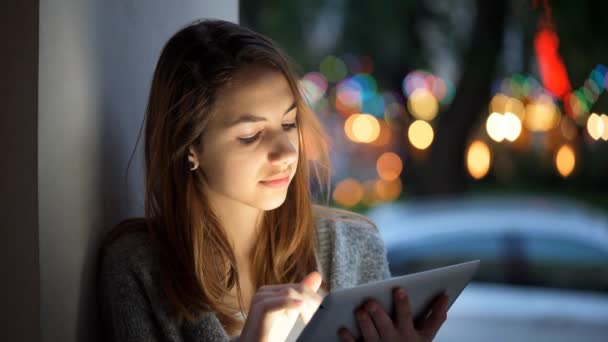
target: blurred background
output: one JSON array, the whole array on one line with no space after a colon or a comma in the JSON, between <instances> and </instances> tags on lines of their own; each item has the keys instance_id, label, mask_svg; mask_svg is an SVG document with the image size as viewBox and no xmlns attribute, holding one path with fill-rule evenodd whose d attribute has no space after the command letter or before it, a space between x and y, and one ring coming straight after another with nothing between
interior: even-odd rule
<instances>
[{"instance_id":1,"label":"blurred background","mask_svg":"<svg viewBox=\"0 0 608 342\"><path fill-rule=\"evenodd\" d=\"M605 93L608 84L607 1L496 0L376 1L315 0L265 1L240 1L240 22L276 40L299 66L302 90L331 137L332 184L331 204L365 214L377 224L387 246L389 262L393 276L480 258L482 267L452 309L437 341L537 341L608 340L608 97Z\"/></svg>"}]
</instances>

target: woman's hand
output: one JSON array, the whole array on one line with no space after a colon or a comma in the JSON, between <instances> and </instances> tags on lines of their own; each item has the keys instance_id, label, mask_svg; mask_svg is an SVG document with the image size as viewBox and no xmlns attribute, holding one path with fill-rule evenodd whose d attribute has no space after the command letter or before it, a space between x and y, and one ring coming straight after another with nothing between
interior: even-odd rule
<instances>
[{"instance_id":1,"label":"woman's hand","mask_svg":"<svg viewBox=\"0 0 608 342\"><path fill-rule=\"evenodd\" d=\"M446 321L447 315L448 295L442 295L433 303L431 315L421 322L419 327L415 327L409 302L407 295L403 289L396 289L394 293L395 318L394 322L377 302L373 300L369 300L365 304L358 308L355 314L364 341L368 342L375 341L397 341L420 342L432 341L441 326ZM338 333L342 341L354 342L355 338L346 328L342 328Z\"/></svg>"},{"instance_id":2,"label":"woman's hand","mask_svg":"<svg viewBox=\"0 0 608 342\"><path fill-rule=\"evenodd\" d=\"M321 284L322 279L320 272L311 272L299 283L262 286L253 297L248 315L238 342L283 341L287 338L299 315L301 315L305 324L309 321L321 303L323 297L316 293Z\"/></svg>"}]
</instances>

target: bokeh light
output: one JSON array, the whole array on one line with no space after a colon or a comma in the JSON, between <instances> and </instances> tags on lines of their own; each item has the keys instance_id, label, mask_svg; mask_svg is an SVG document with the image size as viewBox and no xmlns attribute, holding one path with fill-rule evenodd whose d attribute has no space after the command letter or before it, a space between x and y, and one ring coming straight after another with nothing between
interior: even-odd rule
<instances>
[{"instance_id":1,"label":"bokeh light","mask_svg":"<svg viewBox=\"0 0 608 342\"><path fill-rule=\"evenodd\" d=\"M376 185L377 181L378 180L372 179L363 182L363 197L360 202L368 206L374 206L380 203L381 201L378 196Z\"/></svg>"},{"instance_id":2,"label":"bokeh light","mask_svg":"<svg viewBox=\"0 0 608 342\"><path fill-rule=\"evenodd\" d=\"M358 142L358 141L353 131L353 124L354 120L358 117L359 114L354 114L349 116L346 120L344 124L344 131L348 139L354 142Z\"/></svg>"},{"instance_id":3,"label":"bokeh light","mask_svg":"<svg viewBox=\"0 0 608 342\"><path fill-rule=\"evenodd\" d=\"M528 130L541 132L548 131L554 128L558 125L560 118L560 113L552 98L546 95L541 95L531 102L526 106L526 114L524 124Z\"/></svg>"},{"instance_id":4,"label":"bokeh light","mask_svg":"<svg viewBox=\"0 0 608 342\"><path fill-rule=\"evenodd\" d=\"M478 140L474 140L471 144L468 149L466 155L466 163L467 169L469 173L472 177L476 179L480 179L484 177L488 172L490 168L491 164L491 155L489 147L483 142Z\"/></svg>"},{"instance_id":5,"label":"bokeh light","mask_svg":"<svg viewBox=\"0 0 608 342\"><path fill-rule=\"evenodd\" d=\"M362 92L362 100L366 100L374 96L377 92L378 88L377 83L374 77L368 74L357 74L350 78L351 81L357 83Z\"/></svg>"},{"instance_id":6,"label":"bokeh light","mask_svg":"<svg viewBox=\"0 0 608 342\"><path fill-rule=\"evenodd\" d=\"M418 88L413 91L409 97L407 102L408 108L414 117L424 120L429 121L433 120L436 116L438 111L438 102L434 95L428 90L424 88Z\"/></svg>"},{"instance_id":7,"label":"bokeh light","mask_svg":"<svg viewBox=\"0 0 608 342\"><path fill-rule=\"evenodd\" d=\"M413 71L408 74L404 79L403 84L403 92L406 97L409 97L417 89L425 89L430 90L427 84L427 78L429 75L429 73L422 71L416 70L418 71Z\"/></svg>"},{"instance_id":8,"label":"bokeh light","mask_svg":"<svg viewBox=\"0 0 608 342\"><path fill-rule=\"evenodd\" d=\"M402 90L404 95L409 98L417 89L423 89L432 94L436 102L440 103L443 105L448 105L452 102L455 92L455 87L450 81L423 70L416 70L409 73L404 79L402 85Z\"/></svg>"},{"instance_id":9,"label":"bokeh light","mask_svg":"<svg viewBox=\"0 0 608 342\"><path fill-rule=\"evenodd\" d=\"M333 193L332 197L336 203L342 206L349 208L354 206L358 204L362 199L364 195L364 191L362 185L356 180L352 178L348 178L339 182L336 186Z\"/></svg>"},{"instance_id":10,"label":"bokeh light","mask_svg":"<svg viewBox=\"0 0 608 342\"><path fill-rule=\"evenodd\" d=\"M379 118L383 117L385 110L385 101L383 97L379 94L375 93L370 97L365 99L363 103L361 111L367 113L371 114Z\"/></svg>"},{"instance_id":11,"label":"bokeh light","mask_svg":"<svg viewBox=\"0 0 608 342\"><path fill-rule=\"evenodd\" d=\"M351 79L347 79L338 83L336 87L336 104L335 102L336 110L344 116L348 116L354 113L360 112L362 105L362 95L363 91L360 84Z\"/></svg>"},{"instance_id":12,"label":"bokeh light","mask_svg":"<svg viewBox=\"0 0 608 342\"><path fill-rule=\"evenodd\" d=\"M434 132L432 126L424 120L416 120L409 126L408 133L408 137L411 144L416 148L420 150L424 150L430 146L434 138Z\"/></svg>"},{"instance_id":13,"label":"bokeh light","mask_svg":"<svg viewBox=\"0 0 608 342\"><path fill-rule=\"evenodd\" d=\"M329 82L336 82L346 77L347 73L347 68L345 63L339 58L335 56L331 55L326 57L321 61L319 70Z\"/></svg>"},{"instance_id":14,"label":"bokeh light","mask_svg":"<svg viewBox=\"0 0 608 342\"><path fill-rule=\"evenodd\" d=\"M378 200L386 202L396 200L400 195L402 191L402 184L401 179L397 178L391 181L382 179L376 181L374 185L374 189Z\"/></svg>"},{"instance_id":15,"label":"bokeh light","mask_svg":"<svg viewBox=\"0 0 608 342\"><path fill-rule=\"evenodd\" d=\"M369 143L373 141L378 138L380 131L380 126L378 120L374 116L367 114L358 114L352 122L352 134L355 138L354 141L364 143Z\"/></svg>"},{"instance_id":16,"label":"bokeh light","mask_svg":"<svg viewBox=\"0 0 608 342\"><path fill-rule=\"evenodd\" d=\"M602 136L601 135L602 140L607 141L608 141L608 115L602 113L601 118L602 119L604 128Z\"/></svg>"},{"instance_id":17,"label":"bokeh light","mask_svg":"<svg viewBox=\"0 0 608 342\"><path fill-rule=\"evenodd\" d=\"M560 125L560 130L562 134L563 137L567 140L572 140L576 137L578 132L576 124L574 123L570 117L566 116L562 116L561 118Z\"/></svg>"},{"instance_id":18,"label":"bokeh light","mask_svg":"<svg viewBox=\"0 0 608 342\"><path fill-rule=\"evenodd\" d=\"M507 140L512 142L516 140L519 136L521 132L522 126L521 122L519 117L513 113L508 112L503 115L502 121L503 121L504 136Z\"/></svg>"},{"instance_id":19,"label":"bokeh light","mask_svg":"<svg viewBox=\"0 0 608 342\"><path fill-rule=\"evenodd\" d=\"M534 45L536 52L538 68L544 85L551 93L560 98L570 91L571 87L567 72L563 61L558 51L559 43L559 39L557 34L552 27L547 26L537 32L534 41Z\"/></svg>"},{"instance_id":20,"label":"bokeh light","mask_svg":"<svg viewBox=\"0 0 608 342\"><path fill-rule=\"evenodd\" d=\"M401 159L396 153L392 152L384 152L378 159L376 163L376 167L379 177L383 180L388 181L392 181L398 178L401 173L403 168L403 164Z\"/></svg>"},{"instance_id":21,"label":"bokeh light","mask_svg":"<svg viewBox=\"0 0 608 342\"><path fill-rule=\"evenodd\" d=\"M497 112L492 112L488 117L486 124L486 130L489 137L493 140L497 142L501 142L504 138L504 132L502 126L502 115Z\"/></svg>"},{"instance_id":22,"label":"bokeh light","mask_svg":"<svg viewBox=\"0 0 608 342\"><path fill-rule=\"evenodd\" d=\"M555 165L557 170L561 176L565 178L571 175L575 167L576 159L574 151L570 145L564 143L558 150L555 156Z\"/></svg>"},{"instance_id":23,"label":"bokeh light","mask_svg":"<svg viewBox=\"0 0 608 342\"><path fill-rule=\"evenodd\" d=\"M515 114L518 118L523 119L525 115L525 109L523 104L520 100L511 97L506 101L505 106L503 113L505 113L509 112Z\"/></svg>"},{"instance_id":24,"label":"bokeh light","mask_svg":"<svg viewBox=\"0 0 608 342\"><path fill-rule=\"evenodd\" d=\"M312 106L319 100L324 96L328 86L327 81L324 76L320 73L316 72L310 72L305 75L302 79L300 83L306 100L309 105Z\"/></svg>"},{"instance_id":25,"label":"bokeh light","mask_svg":"<svg viewBox=\"0 0 608 342\"><path fill-rule=\"evenodd\" d=\"M506 104L509 99L509 97L504 94L500 93L498 93L492 97L490 104L490 110L491 114L493 112L502 113L506 112Z\"/></svg>"},{"instance_id":26,"label":"bokeh light","mask_svg":"<svg viewBox=\"0 0 608 342\"><path fill-rule=\"evenodd\" d=\"M600 92L604 91L606 85L605 80L604 74L602 72L602 68L599 64L591 73L590 77L598 87L598 92ZM608 74L606 74L606 78L608 78Z\"/></svg>"},{"instance_id":27,"label":"bokeh light","mask_svg":"<svg viewBox=\"0 0 608 342\"><path fill-rule=\"evenodd\" d=\"M593 113L588 117L586 126L589 136L595 140L599 140L603 135L607 128L604 123L601 117L595 113Z\"/></svg>"},{"instance_id":28,"label":"bokeh light","mask_svg":"<svg viewBox=\"0 0 608 342\"><path fill-rule=\"evenodd\" d=\"M500 142L506 139L507 140L513 142L521 135L522 125L519 117L513 113L508 112L503 115L494 111L488 117L486 124L486 130L491 139L497 142Z\"/></svg>"},{"instance_id":29,"label":"bokeh light","mask_svg":"<svg viewBox=\"0 0 608 342\"><path fill-rule=\"evenodd\" d=\"M445 99L448 91L446 83L442 78L438 77L432 77L431 81L431 89L430 89L434 97L439 101L441 101Z\"/></svg>"},{"instance_id":30,"label":"bokeh light","mask_svg":"<svg viewBox=\"0 0 608 342\"><path fill-rule=\"evenodd\" d=\"M392 137L392 133L391 129L387 123L383 120L378 120L378 121L380 128L379 134L377 138L370 143L374 146L384 146L388 145L391 141Z\"/></svg>"}]
</instances>

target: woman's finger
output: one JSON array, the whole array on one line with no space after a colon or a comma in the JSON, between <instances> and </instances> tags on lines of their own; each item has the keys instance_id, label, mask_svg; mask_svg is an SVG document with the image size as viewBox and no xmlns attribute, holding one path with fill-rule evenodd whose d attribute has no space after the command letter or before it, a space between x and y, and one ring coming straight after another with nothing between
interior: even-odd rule
<instances>
[{"instance_id":1,"label":"woman's finger","mask_svg":"<svg viewBox=\"0 0 608 342\"><path fill-rule=\"evenodd\" d=\"M391 318L386 312L376 301L370 300L365 304L365 308L368 312L370 317L371 317L382 340L391 341L397 340L398 336L396 328Z\"/></svg>"},{"instance_id":2,"label":"woman's finger","mask_svg":"<svg viewBox=\"0 0 608 342\"><path fill-rule=\"evenodd\" d=\"M304 303L301 308L301 313L303 321L307 324L312 318L315 313L318 309L323 299L321 295L314 293L307 295L305 297Z\"/></svg>"},{"instance_id":3,"label":"woman's finger","mask_svg":"<svg viewBox=\"0 0 608 342\"><path fill-rule=\"evenodd\" d=\"M306 275L300 283L301 284L305 286L310 288L313 292L317 292L322 283L322 277L321 273L317 271L314 271Z\"/></svg>"},{"instance_id":4,"label":"woman's finger","mask_svg":"<svg viewBox=\"0 0 608 342\"><path fill-rule=\"evenodd\" d=\"M254 297L251 304L252 306L259 302L262 302L274 298L285 297L302 301L302 304L298 307L304 323L308 323L320 305L323 299L323 297L305 286L300 288L303 290L300 293L295 287L284 287L279 290L259 292Z\"/></svg>"},{"instance_id":5,"label":"woman's finger","mask_svg":"<svg viewBox=\"0 0 608 342\"><path fill-rule=\"evenodd\" d=\"M371 317L368 314L364 308L360 307L355 312L356 319L365 342L375 342L380 341L380 337Z\"/></svg>"},{"instance_id":6,"label":"woman's finger","mask_svg":"<svg viewBox=\"0 0 608 342\"><path fill-rule=\"evenodd\" d=\"M338 330L338 334L341 341L344 342L355 342L356 340L355 338L350 332L347 328L342 328Z\"/></svg>"},{"instance_id":7,"label":"woman's finger","mask_svg":"<svg viewBox=\"0 0 608 342\"><path fill-rule=\"evenodd\" d=\"M441 326L447 319L447 307L449 302L449 298L446 294L442 294L433 304L432 308L432 312L429 317L424 320L421 325L419 332L420 335L426 336L432 339L434 338Z\"/></svg>"},{"instance_id":8,"label":"woman's finger","mask_svg":"<svg viewBox=\"0 0 608 342\"><path fill-rule=\"evenodd\" d=\"M264 312L274 312L287 309L297 309L301 306L303 302L301 300L287 297L271 297L267 298L260 302Z\"/></svg>"},{"instance_id":9,"label":"woman's finger","mask_svg":"<svg viewBox=\"0 0 608 342\"><path fill-rule=\"evenodd\" d=\"M290 298L295 300L306 301L308 296L305 295L292 288L286 288L279 291L271 291L259 292L255 294L251 301L252 306L257 303L273 298Z\"/></svg>"},{"instance_id":10,"label":"woman's finger","mask_svg":"<svg viewBox=\"0 0 608 342\"><path fill-rule=\"evenodd\" d=\"M292 287L297 288L301 286L301 284L299 283L288 283L284 284L266 285L261 286L258 290L257 292L273 292L287 288Z\"/></svg>"},{"instance_id":11,"label":"woman's finger","mask_svg":"<svg viewBox=\"0 0 608 342\"><path fill-rule=\"evenodd\" d=\"M410 336L414 332L414 328L411 307L409 303L409 299L405 290L400 288L394 290L395 315L396 313L395 323L397 330L402 335Z\"/></svg>"}]
</instances>

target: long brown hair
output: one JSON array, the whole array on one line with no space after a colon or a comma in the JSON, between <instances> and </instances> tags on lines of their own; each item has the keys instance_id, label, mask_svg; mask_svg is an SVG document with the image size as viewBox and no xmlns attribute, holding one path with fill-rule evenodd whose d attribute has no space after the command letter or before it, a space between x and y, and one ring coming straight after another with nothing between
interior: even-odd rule
<instances>
[{"instance_id":1,"label":"long brown hair","mask_svg":"<svg viewBox=\"0 0 608 342\"><path fill-rule=\"evenodd\" d=\"M252 263L255 289L263 285L298 282L308 273L317 269L314 253L315 229L312 209L311 180L316 180L316 185L329 194L329 172L328 141L315 115L304 101L296 74L286 55L268 38L247 28L228 22L217 20L196 21L177 32L164 46L153 76L146 112L144 131L145 175L145 218L138 221L129 220L118 225L125 230L145 226L160 250L162 285L179 321L186 319L193 322L199 312L214 311L229 335L233 333L243 325L234 315L243 309L242 297L235 256L220 222L210 207L204 192L204 183L200 172L190 172L187 157L189 145L199 146L209 120L219 90L246 64L263 64L283 73L290 86L298 108L297 123L299 131L299 155L297 169L284 202L279 208L264 213L264 225L258 238ZM236 286L240 308L230 306L222 299ZM327 289L325 281L322 286Z\"/></svg>"}]
</instances>

